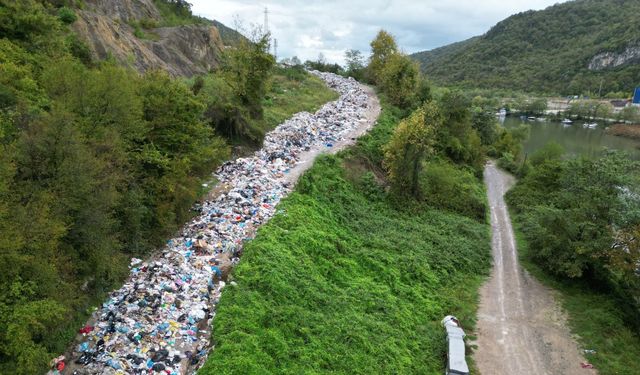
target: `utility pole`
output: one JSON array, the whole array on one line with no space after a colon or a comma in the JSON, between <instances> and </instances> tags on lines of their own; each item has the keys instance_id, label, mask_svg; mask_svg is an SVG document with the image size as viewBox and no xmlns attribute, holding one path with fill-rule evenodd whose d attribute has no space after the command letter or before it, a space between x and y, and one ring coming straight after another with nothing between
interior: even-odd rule
<instances>
[{"instance_id":1,"label":"utility pole","mask_svg":"<svg viewBox=\"0 0 640 375\"><path fill-rule=\"evenodd\" d=\"M264 31L265 35L269 33L269 31L268 16L269 12L267 7L265 7L264 12Z\"/></svg>"},{"instance_id":2,"label":"utility pole","mask_svg":"<svg viewBox=\"0 0 640 375\"><path fill-rule=\"evenodd\" d=\"M278 51L277 53L278 47L278 40L274 38L274 58L277 64L277 57L278 55L277 56Z\"/></svg>"}]
</instances>

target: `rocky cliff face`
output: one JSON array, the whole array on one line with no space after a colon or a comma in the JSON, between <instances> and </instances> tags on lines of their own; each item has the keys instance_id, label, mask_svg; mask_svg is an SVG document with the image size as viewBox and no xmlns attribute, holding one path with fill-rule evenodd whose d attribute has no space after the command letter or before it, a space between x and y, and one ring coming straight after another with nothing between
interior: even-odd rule
<instances>
[{"instance_id":1,"label":"rocky cliff face","mask_svg":"<svg viewBox=\"0 0 640 375\"><path fill-rule=\"evenodd\" d=\"M208 71L218 65L223 45L216 26L200 25L190 25L174 27L164 27L145 30L144 37L136 37L133 25L142 21L150 24L161 23L161 15L152 0L85 0L85 9L77 11L78 19L74 24L74 29L87 43L97 57L102 59L112 56L120 63L131 66L141 72L151 69L163 69L175 76L190 76Z\"/></svg>"},{"instance_id":2,"label":"rocky cliff face","mask_svg":"<svg viewBox=\"0 0 640 375\"><path fill-rule=\"evenodd\" d=\"M633 63L640 63L640 46L629 46L622 53L607 52L599 54L593 57L589 64L588 68L591 70L596 71L612 68Z\"/></svg>"}]
</instances>

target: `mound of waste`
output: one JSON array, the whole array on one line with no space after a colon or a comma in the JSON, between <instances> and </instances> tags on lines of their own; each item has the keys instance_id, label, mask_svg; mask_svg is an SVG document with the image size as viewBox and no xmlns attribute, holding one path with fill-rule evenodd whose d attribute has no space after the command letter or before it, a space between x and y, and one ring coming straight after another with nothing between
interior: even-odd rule
<instances>
[{"instance_id":1,"label":"mound of waste","mask_svg":"<svg viewBox=\"0 0 640 375\"><path fill-rule=\"evenodd\" d=\"M66 365L65 373L84 374L146 374L150 373L181 374L194 371L203 364L210 349L210 329L216 306L230 270L240 259L244 242L253 238L258 227L275 215L278 202L292 190L287 174L300 162L300 155L308 150L333 147L334 143L346 138L363 120L368 107L368 97L356 81L328 73L313 72L341 95L339 99L325 105L314 114L304 112L297 114L267 134L262 148L249 157L225 163L216 172L216 179L232 189L220 195L213 201L207 201L195 208L200 214L184 227L179 237L171 239L157 255L148 261L132 258L130 275L124 286L110 294L110 298L93 314L87 325L80 329L81 338ZM52 364L52 375L65 368L65 357L58 357Z\"/></svg>"}]
</instances>

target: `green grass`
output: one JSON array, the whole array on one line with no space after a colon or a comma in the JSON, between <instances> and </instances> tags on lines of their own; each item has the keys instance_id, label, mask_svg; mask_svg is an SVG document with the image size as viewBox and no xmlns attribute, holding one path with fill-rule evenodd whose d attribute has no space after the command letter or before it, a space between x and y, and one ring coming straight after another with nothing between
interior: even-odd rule
<instances>
[{"instance_id":1,"label":"green grass","mask_svg":"<svg viewBox=\"0 0 640 375\"><path fill-rule=\"evenodd\" d=\"M295 192L281 202L278 215L260 229L256 239L246 244L244 257L232 276L237 285L226 288L219 304L213 330L214 350L199 374L306 374L323 373L346 374L442 374L446 350L444 331L439 322L447 314L457 315L472 335L478 299L477 291L490 269L490 232L488 224L452 213L429 209L399 208L388 199L383 188L372 175L378 172L361 166L381 158L379 145L384 144L397 121L391 111L384 111L377 127L354 148L337 156L322 156L301 179Z\"/></svg>"},{"instance_id":2,"label":"green grass","mask_svg":"<svg viewBox=\"0 0 640 375\"><path fill-rule=\"evenodd\" d=\"M324 104L331 101L336 100L339 96L336 92L328 88L322 80L305 72L298 74L292 74L291 69L284 70L279 68L274 75L272 85L268 97L264 103L264 117L267 130L272 129L297 112L305 111L313 113Z\"/></svg>"},{"instance_id":3,"label":"green grass","mask_svg":"<svg viewBox=\"0 0 640 375\"><path fill-rule=\"evenodd\" d=\"M582 349L592 349L597 351L596 355L586 354L585 358L597 368L599 375L640 375L640 363L638 357L640 350L640 338L629 328L625 326L624 319L615 298L605 291L595 290L585 282L577 281L559 280L543 270L529 258L529 246L518 228L519 216L512 212L512 216L515 222L514 229L516 233L518 248L522 265L541 282L557 291L557 295L563 307L567 311L569 323L572 333L578 336L578 341Z\"/></svg>"}]
</instances>

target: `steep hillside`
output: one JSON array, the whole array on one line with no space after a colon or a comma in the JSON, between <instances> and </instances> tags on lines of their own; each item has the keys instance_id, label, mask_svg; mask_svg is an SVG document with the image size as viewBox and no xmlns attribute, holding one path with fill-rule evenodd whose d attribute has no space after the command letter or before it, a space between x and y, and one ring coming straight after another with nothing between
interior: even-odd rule
<instances>
[{"instance_id":1,"label":"steep hillside","mask_svg":"<svg viewBox=\"0 0 640 375\"><path fill-rule=\"evenodd\" d=\"M498 23L484 35L430 51L417 53L411 56L421 63L423 69L433 81L445 85L458 85L466 87L501 88L511 88L533 92L548 92L565 94L598 93L602 83L602 94L613 91L629 91L640 83L640 2L624 0L579 0L553 6L541 11L529 11L517 14Z\"/></svg>"},{"instance_id":2,"label":"steep hillside","mask_svg":"<svg viewBox=\"0 0 640 375\"><path fill-rule=\"evenodd\" d=\"M174 76L191 76L195 74L208 72L218 64L223 42L217 27L207 20L191 16L188 7L181 9L181 13L177 13L174 3L157 0L86 0L82 9L77 10L78 19L73 25L74 30L85 40L96 57L102 59L112 56L121 64L130 65L140 71L159 68L167 71Z\"/></svg>"},{"instance_id":3,"label":"steep hillside","mask_svg":"<svg viewBox=\"0 0 640 375\"><path fill-rule=\"evenodd\" d=\"M216 20L213 20L212 23L218 30L222 40L225 46L233 46L240 42L241 40L245 38L241 33L227 26Z\"/></svg>"}]
</instances>

